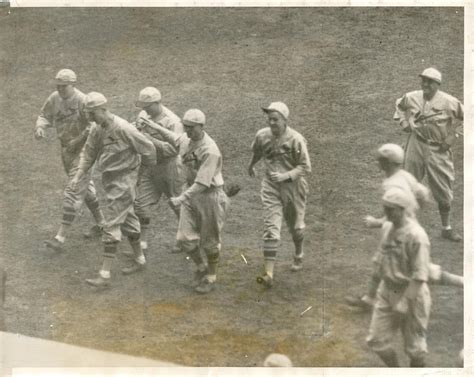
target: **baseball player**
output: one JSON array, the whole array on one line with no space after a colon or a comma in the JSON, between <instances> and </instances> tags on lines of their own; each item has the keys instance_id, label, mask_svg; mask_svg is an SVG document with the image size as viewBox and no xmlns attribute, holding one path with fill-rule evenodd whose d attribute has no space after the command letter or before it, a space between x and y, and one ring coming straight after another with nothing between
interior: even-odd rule
<instances>
[{"instance_id":1,"label":"baseball player","mask_svg":"<svg viewBox=\"0 0 474 377\"><path fill-rule=\"evenodd\" d=\"M410 92L406 94L396 102L396 111L393 119L398 120L403 130L409 133L406 147L405 160L405 169L412 174L421 182L424 176L427 176L429 186L438 205L442 226L442 237L451 241L458 242L462 240L461 236L452 229L450 221L450 214L453 197L454 168L451 147L456 137L455 129L456 121L463 121L463 105L459 100L439 90L442 80L441 72L433 68L429 68L420 73L422 90Z\"/></svg>"},{"instance_id":2,"label":"baseball player","mask_svg":"<svg viewBox=\"0 0 474 377\"><path fill-rule=\"evenodd\" d=\"M419 208L430 201L430 196L429 191L424 185L420 183L409 173L402 168L404 157L404 152L402 148L395 144L383 144L377 151L377 159L381 170L385 173L386 177L382 185L383 192L386 192L392 188L397 188L403 190L410 199L410 202L414 207L406 208L406 215L416 220L416 212ZM373 259L375 267L369 283L368 293L360 297L347 297L346 300L349 305L361 307L365 309L371 309L375 302L376 292L381 279L378 266L380 259L380 254L377 253ZM430 264L430 269L429 282L442 285L449 285L463 287L463 277L443 271L440 265ZM371 216L367 216L365 220L368 227L382 227L383 223L388 219L384 218L375 218Z\"/></svg>"},{"instance_id":3,"label":"baseball player","mask_svg":"<svg viewBox=\"0 0 474 377\"><path fill-rule=\"evenodd\" d=\"M70 181L77 172L80 153L89 133L90 124L84 112L85 95L74 87L77 80L76 74L72 70L62 69L57 74L55 80L57 90L50 95L44 104L36 121L35 134L36 139L44 139L46 128L52 127L56 129L61 145L61 155L64 168ZM89 232L84 235L88 237L99 236L104 223L104 218L99 206L94 185L90 174L86 174L78 184L76 190L72 190L69 183L64 190L62 222L55 238L45 241L46 246L57 251L62 251L66 236L78 211L84 202L91 212L96 222Z\"/></svg>"},{"instance_id":4,"label":"baseball player","mask_svg":"<svg viewBox=\"0 0 474 377\"><path fill-rule=\"evenodd\" d=\"M390 188L384 195L382 200L387 221L382 225L382 237L380 247L381 258L380 265L380 270L382 281L378 289L367 340L369 347L377 353L388 367L399 367L397 355L394 349L393 344L397 330L401 328L405 351L410 359L410 367L421 367L425 366L424 358L427 352L426 336L431 304L430 291L427 283L429 276L430 252L430 243L427 235L424 230L414 218L407 216L406 211L414 205L405 191L399 188Z\"/></svg>"},{"instance_id":5,"label":"baseball player","mask_svg":"<svg viewBox=\"0 0 474 377\"><path fill-rule=\"evenodd\" d=\"M152 206L158 203L164 193L168 198L179 196L183 189L185 179L179 150L176 146L165 141L159 132L147 126L143 119L148 119L179 135L183 134L183 126L180 119L170 110L162 104L162 96L158 89L151 87L147 87L140 91L136 106L143 109L139 114L136 123L137 128L155 145L158 161L157 165L152 167L142 166L139 177L137 199L135 203L135 210L141 224L142 244L142 249L147 250L146 233L150 226L151 215L150 210ZM180 247L174 246L171 251L175 253L180 251ZM177 216L179 216L179 210L170 205Z\"/></svg>"},{"instance_id":6,"label":"baseball player","mask_svg":"<svg viewBox=\"0 0 474 377\"><path fill-rule=\"evenodd\" d=\"M221 234L228 205L228 198L224 190L224 182L222 174L222 156L215 142L204 130L206 121L205 114L197 109L190 109L183 115L183 123L186 136L180 136L159 125L147 120L147 123L161 133L164 139L172 145L176 145L183 154L183 163L185 168L187 188L180 196L169 199L173 206L180 208L180 212L177 239L179 245L195 263L197 267L195 277L197 284L195 288L196 292L203 294L209 293L214 289L217 278L217 269L220 255L221 243ZM202 257L199 249L204 249L207 259L207 266Z\"/></svg>"},{"instance_id":7,"label":"baseball player","mask_svg":"<svg viewBox=\"0 0 474 377\"><path fill-rule=\"evenodd\" d=\"M73 188L98 160L98 167L102 173L102 181L107 201L105 212L106 224L104 225L102 238L104 245L103 263L98 278L85 280L88 284L98 287L108 287L110 283L110 270L117 251L118 244L121 240L122 232L127 236L134 254L134 259L131 265L122 269L123 274L129 274L142 270L146 262L140 243L140 223L134 211L133 205L136 197L136 187L140 163L151 166L156 164L156 152L153 143L133 126L123 119L111 113L107 108L107 100L101 93L91 92L86 96L86 109L92 121L96 123L92 128L84 148L81 154L78 171L72 181Z\"/></svg>"},{"instance_id":8,"label":"baseball player","mask_svg":"<svg viewBox=\"0 0 474 377\"><path fill-rule=\"evenodd\" d=\"M291 267L292 272L302 270L304 232L305 226L304 219L308 185L304 176L312 171L306 141L303 136L287 125L289 113L288 107L283 102L273 102L267 107L261 109L266 113L268 126L258 131L252 145L253 155L248 168L248 173L251 177L255 177L254 165L263 158L266 170L262 183L261 198L264 210L264 231L263 235L264 273L256 281L270 289L273 283L273 271L280 239L282 216L285 220L294 241L295 249L294 261Z\"/></svg>"}]
</instances>

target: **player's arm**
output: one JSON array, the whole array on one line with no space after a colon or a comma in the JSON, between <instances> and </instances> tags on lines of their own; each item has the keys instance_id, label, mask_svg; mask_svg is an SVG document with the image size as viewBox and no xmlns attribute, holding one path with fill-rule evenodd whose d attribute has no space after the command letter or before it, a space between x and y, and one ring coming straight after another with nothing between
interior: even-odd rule
<instances>
[{"instance_id":1,"label":"player's arm","mask_svg":"<svg viewBox=\"0 0 474 377\"><path fill-rule=\"evenodd\" d=\"M125 140L129 143L136 152L141 155L143 164L146 166L151 166L156 165L157 161L157 157L155 147L153 143L145 136L141 133L134 127L130 127L122 130L123 136Z\"/></svg>"},{"instance_id":2,"label":"player's arm","mask_svg":"<svg viewBox=\"0 0 474 377\"><path fill-rule=\"evenodd\" d=\"M404 96L396 100L395 107L395 112L393 118L394 120L398 121L403 131L407 132L411 132L411 127L410 122L406 115L408 108L408 99L406 95L404 95Z\"/></svg>"},{"instance_id":3,"label":"player's arm","mask_svg":"<svg viewBox=\"0 0 474 377\"><path fill-rule=\"evenodd\" d=\"M417 298L420 292L422 285L427 282L429 278L430 248L429 242L426 235L423 238L412 242L409 253L409 261L411 272L411 278L407 288L395 308L395 310L401 313L406 313L410 304Z\"/></svg>"},{"instance_id":4,"label":"player's arm","mask_svg":"<svg viewBox=\"0 0 474 377\"><path fill-rule=\"evenodd\" d=\"M40 113L36 121L35 129L34 133L36 138L40 139L45 137L45 129L51 127L52 127L54 112L53 106L54 107L52 95L51 95L42 106Z\"/></svg>"},{"instance_id":5,"label":"player's arm","mask_svg":"<svg viewBox=\"0 0 474 377\"><path fill-rule=\"evenodd\" d=\"M451 113L452 117L456 120L454 123L462 122L464 117L464 111L462 103L456 99L451 105ZM451 124L448 128L448 134L441 147L441 151L446 151L454 144L456 137L456 124Z\"/></svg>"},{"instance_id":6,"label":"player's arm","mask_svg":"<svg viewBox=\"0 0 474 377\"><path fill-rule=\"evenodd\" d=\"M296 140L293 145L291 152L294 160L296 163L295 167L289 171L284 173L274 172L270 173L270 179L275 182L293 181L310 173L311 171L311 165L307 148L306 140Z\"/></svg>"},{"instance_id":7,"label":"player's arm","mask_svg":"<svg viewBox=\"0 0 474 377\"><path fill-rule=\"evenodd\" d=\"M248 167L248 173L250 177L255 177L255 171L254 166L259 162L262 157L261 147L259 142L258 135L257 135L253 142L251 147L252 151L252 157Z\"/></svg>"},{"instance_id":8,"label":"player's arm","mask_svg":"<svg viewBox=\"0 0 474 377\"><path fill-rule=\"evenodd\" d=\"M199 169L197 173L193 184L178 197L171 199L172 204L176 206L180 205L183 201L189 200L200 193L211 187L212 181L217 169L219 162L220 156L214 154L206 153L202 157Z\"/></svg>"},{"instance_id":9,"label":"player's arm","mask_svg":"<svg viewBox=\"0 0 474 377\"><path fill-rule=\"evenodd\" d=\"M85 144L81 152L77 171L75 175L71 181L71 186L74 191L77 184L82 178L90 169L93 165L97 158L99 154L99 136L96 128L92 128L92 129L88 136Z\"/></svg>"},{"instance_id":10,"label":"player's arm","mask_svg":"<svg viewBox=\"0 0 474 377\"><path fill-rule=\"evenodd\" d=\"M172 146L176 148L178 148L178 141L180 137L180 135L174 132L167 129L161 125L149 119L142 117L140 117L137 121L143 122L144 125L151 128L154 131L160 134L164 141L168 143Z\"/></svg>"}]
</instances>

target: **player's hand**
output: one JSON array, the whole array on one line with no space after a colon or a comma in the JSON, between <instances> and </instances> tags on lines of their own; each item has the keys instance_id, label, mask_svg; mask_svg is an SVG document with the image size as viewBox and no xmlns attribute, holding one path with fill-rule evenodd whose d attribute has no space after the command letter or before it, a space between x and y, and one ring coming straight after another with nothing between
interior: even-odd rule
<instances>
[{"instance_id":1,"label":"player's hand","mask_svg":"<svg viewBox=\"0 0 474 377\"><path fill-rule=\"evenodd\" d=\"M182 198L180 197L171 197L169 200L169 201L174 208L178 208L181 204L182 202Z\"/></svg>"},{"instance_id":2,"label":"player's hand","mask_svg":"<svg viewBox=\"0 0 474 377\"><path fill-rule=\"evenodd\" d=\"M36 128L35 133L35 138L39 140L40 139L41 139L45 137L45 133L44 129L39 127L40 128Z\"/></svg>"},{"instance_id":3,"label":"player's hand","mask_svg":"<svg viewBox=\"0 0 474 377\"><path fill-rule=\"evenodd\" d=\"M256 174L255 173L255 169L253 165L250 165L248 168L248 175L253 178L254 178Z\"/></svg>"},{"instance_id":4,"label":"player's hand","mask_svg":"<svg viewBox=\"0 0 474 377\"><path fill-rule=\"evenodd\" d=\"M444 153L448 151L451 147L450 145L444 142L440 144L439 151L440 153Z\"/></svg>"},{"instance_id":5,"label":"player's hand","mask_svg":"<svg viewBox=\"0 0 474 377\"><path fill-rule=\"evenodd\" d=\"M381 223L380 219L378 219L372 216L369 215L365 217L364 220L365 225L369 228L373 228L380 227Z\"/></svg>"},{"instance_id":6,"label":"player's hand","mask_svg":"<svg viewBox=\"0 0 474 377\"><path fill-rule=\"evenodd\" d=\"M288 176L285 174L283 173L273 172L271 173L270 174L270 180L274 182L282 182L288 179Z\"/></svg>"},{"instance_id":7,"label":"player's hand","mask_svg":"<svg viewBox=\"0 0 474 377\"><path fill-rule=\"evenodd\" d=\"M407 297L403 296L398 302L393 309L397 313L403 315L407 314L408 310L409 303Z\"/></svg>"}]
</instances>

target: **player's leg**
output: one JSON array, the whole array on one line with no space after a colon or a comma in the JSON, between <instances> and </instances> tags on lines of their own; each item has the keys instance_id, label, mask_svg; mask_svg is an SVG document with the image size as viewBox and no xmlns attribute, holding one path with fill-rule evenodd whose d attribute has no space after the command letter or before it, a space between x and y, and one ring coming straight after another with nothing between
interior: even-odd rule
<instances>
[{"instance_id":1,"label":"player's leg","mask_svg":"<svg viewBox=\"0 0 474 377\"><path fill-rule=\"evenodd\" d=\"M179 247L186 253L196 266L196 269L194 279L196 284L199 284L202 279L208 272L208 268L201 255L199 244L200 242L199 226L200 222L200 215L197 211L193 202L186 201L181 204L177 235L176 237Z\"/></svg>"},{"instance_id":2,"label":"player's leg","mask_svg":"<svg viewBox=\"0 0 474 377\"><path fill-rule=\"evenodd\" d=\"M99 287L109 285L110 277L110 272L113 261L117 252L118 244L121 240L122 236L121 227L125 222L133 205L136 182L137 175L136 172L124 177L115 177L113 174L109 175L103 174L102 181L107 200L107 204L104 209L104 214L106 219L106 223L103 229L102 238L104 245L104 250L102 266L98 277L94 279L87 279L86 282L91 285Z\"/></svg>"},{"instance_id":3,"label":"player's leg","mask_svg":"<svg viewBox=\"0 0 474 377\"><path fill-rule=\"evenodd\" d=\"M393 342L395 338L398 327L398 317L392 310L392 306L390 302L389 291L385 286L383 282L379 287L377 292L376 301L373 312L369 329L369 334L366 339L368 345L381 359L388 367L398 367L399 365L397 355L393 347Z\"/></svg>"},{"instance_id":4,"label":"player's leg","mask_svg":"<svg viewBox=\"0 0 474 377\"><path fill-rule=\"evenodd\" d=\"M102 233L102 229L105 224L105 219L102 211L100 208L94 183L90 178L86 191L85 198L85 203L89 210L93 216L96 224L90 228L88 232L84 233L84 238L92 238L100 236Z\"/></svg>"},{"instance_id":5,"label":"player's leg","mask_svg":"<svg viewBox=\"0 0 474 377\"><path fill-rule=\"evenodd\" d=\"M425 148L428 148L428 146L419 141L414 133L411 133L408 138L405 150L404 169L411 173L420 183L423 179L425 174Z\"/></svg>"},{"instance_id":6,"label":"player's leg","mask_svg":"<svg viewBox=\"0 0 474 377\"><path fill-rule=\"evenodd\" d=\"M196 288L196 291L200 293L207 293L214 289L217 278L218 262L219 262L221 247L221 233L224 225L226 212L228 205L228 200L226 195L222 189L216 189L211 192L199 196L203 199L199 199L198 209L201 214L200 244L206 254L208 265L208 270L207 274L201 282Z\"/></svg>"},{"instance_id":7,"label":"player's leg","mask_svg":"<svg viewBox=\"0 0 474 377\"><path fill-rule=\"evenodd\" d=\"M440 153L436 151L432 151L427 166L427 173L429 185L435 199L438 204L442 227L442 237L455 242L460 242L462 239L460 235L452 229L451 222L451 205L453 198L454 168L451 151Z\"/></svg>"},{"instance_id":8,"label":"player's leg","mask_svg":"<svg viewBox=\"0 0 474 377\"><path fill-rule=\"evenodd\" d=\"M68 153L63 147L61 154L64 169L68 177L68 182L63 193L63 208L62 221L55 237L51 240L45 241L45 245L50 248L57 251L62 251L67 236L74 220L84 201L85 195L87 191L87 186L90 179L90 174L85 174L84 178L79 183L76 190L72 190L70 183L71 179L75 176L78 168L79 156Z\"/></svg>"},{"instance_id":9,"label":"player's leg","mask_svg":"<svg viewBox=\"0 0 474 377\"><path fill-rule=\"evenodd\" d=\"M283 208L278 184L275 184L265 179L262 182L261 198L264 211L263 253L264 259L264 274L258 277L256 281L267 287L271 287L273 283L274 267L277 253L280 242L281 227L283 216Z\"/></svg>"},{"instance_id":10,"label":"player's leg","mask_svg":"<svg viewBox=\"0 0 474 377\"><path fill-rule=\"evenodd\" d=\"M293 271L298 271L302 269L303 264L304 251L303 247L304 239L305 221L304 221L308 188L307 182L303 177L295 182L285 184L282 188L283 215L292 237L295 248L294 259L291 269Z\"/></svg>"},{"instance_id":11,"label":"player's leg","mask_svg":"<svg viewBox=\"0 0 474 377\"><path fill-rule=\"evenodd\" d=\"M147 238L151 224L151 207L158 202L159 198L156 187L151 175L152 173L151 169L147 168L142 168L138 179L137 188L137 196L134 205L134 209L140 223L141 237L141 247L144 252L148 249L148 243Z\"/></svg>"},{"instance_id":12,"label":"player's leg","mask_svg":"<svg viewBox=\"0 0 474 377\"><path fill-rule=\"evenodd\" d=\"M428 351L426 340L427 328L429 319L431 304L431 300L428 285L424 283L417 298L413 300L412 305L409 305L408 311L402 324L402 334L406 353L410 359L410 367L425 367L425 357Z\"/></svg>"},{"instance_id":13,"label":"player's leg","mask_svg":"<svg viewBox=\"0 0 474 377\"><path fill-rule=\"evenodd\" d=\"M175 164L173 164L164 180L163 191L167 198L176 197L180 195L183 191L185 182L185 178L182 170ZM181 248L179 246L177 242L170 250L174 254L182 252ZM180 212L179 208L176 208L169 203L171 208L177 217L178 221Z\"/></svg>"}]
</instances>

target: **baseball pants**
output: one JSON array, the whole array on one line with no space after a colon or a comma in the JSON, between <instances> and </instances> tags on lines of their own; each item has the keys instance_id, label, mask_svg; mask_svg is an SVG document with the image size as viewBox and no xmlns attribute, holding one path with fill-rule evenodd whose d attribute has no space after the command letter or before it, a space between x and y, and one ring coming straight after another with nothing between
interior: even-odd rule
<instances>
[{"instance_id":1,"label":"baseball pants","mask_svg":"<svg viewBox=\"0 0 474 377\"><path fill-rule=\"evenodd\" d=\"M107 201L104 210L104 216L106 220L106 224L103 229L102 241L107 244L121 241L122 233L129 237L135 237L140 234L140 223L138 218L134 211L134 203L136 196L136 185L138 177L138 167L133 170L118 173L114 172L107 172L102 174L102 181L106 196Z\"/></svg>"},{"instance_id":2,"label":"baseball pants","mask_svg":"<svg viewBox=\"0 0 474 377\"><path fill-rule=\"evenodd\" d=\"M177 241L184 251L189 252L199 247L205 250L206 254L217 254L220 250L222 229L224 225L226 212L228 207L228 199L222 187L215 188L211 187L203 192L182 203L180 210L180 215L177 236Z\"/></svg>"},{"instance_id":3,"label":"baseball pants","mask_svg":"<svg viewBox=\"0 0 474 377\"><path fill-rule=\"evenodd\" d=\"M261 196L264 212L264 230L263 234L265 259L276 259L276 254L281 235L282 220L284 219L292 236L295 241L300 238L302 239L305 226L304 218L305 216L306 200L308 191L308 184L304 178L300 178L294 181L277 183L265 178L262 182Z\"/></svg>"},{"instance_id":4,"label":"baseball pants","mask_svg":"<svg viewBox=\"0 0 474 377\"><path fill-rule=\"evenodd\" d=\"M426 174L429 186L435 199L438 203L449 207L453 199L453 184L455 176L451 149L443 153L438 151L439 147L426 144L419 140L414 133L409 136L405 150L405 160L404 165L405 169L421 182Z\"/></svg>"},{"instance_id":5,"label":"baseball pants","mask_svg":"<svg viewBox=\"0 0 474 377\"><path fill-rule=\"evenodd\" d=\"M410 358L415 359L422 358L428 351L427 349L426 336L431 304L430 292L427 284L423 283L418 297L409 304L408 312L404 315L397 313L393 310L403 294L405 289L403 286L389 286L386 281L382 281L378 289L376 299L369 330L369 334L366 340L370 348L376 352L382 352L393 350L393 342L396 337L397 330L401 328L404 344L405 352Z\"/></svg>"}]
</instances>

